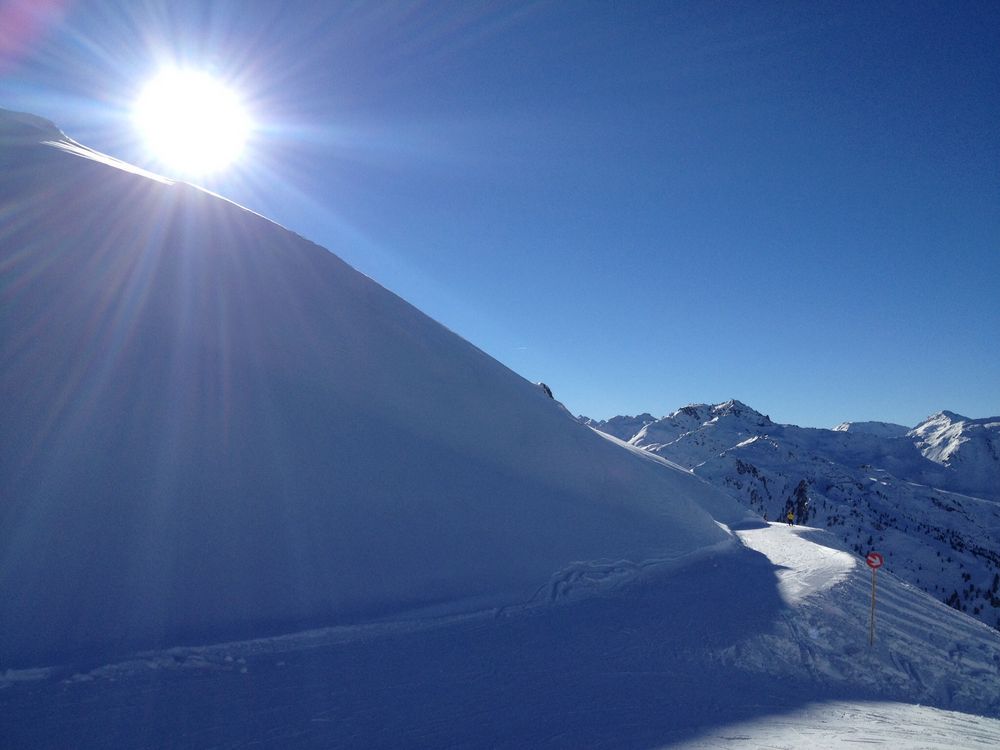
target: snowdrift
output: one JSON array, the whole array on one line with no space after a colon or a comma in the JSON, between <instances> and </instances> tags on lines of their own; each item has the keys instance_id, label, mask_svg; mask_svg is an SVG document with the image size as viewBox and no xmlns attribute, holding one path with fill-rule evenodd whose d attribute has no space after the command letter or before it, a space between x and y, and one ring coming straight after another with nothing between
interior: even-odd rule
<instances>
[{"instance_id":1,"label":"snowdrift","mask_svg":"<svg viewBox=\"0 0 1000 750\"><path fill-rule=\"evenodd\" d=\"M0 667L25 667L73 657L100 657L130 649L266 634L305 626L358 621L421 608L469 609L524 601L561 570L577 562L677 558L729 538L704 507L727 523L743 518L744 510L692 476L641 459L581 425L541 391L325 250L245 209L191 186L159 179L75 144L44 120L0 111L0 388Z\"/></svg>"}]
</instances>

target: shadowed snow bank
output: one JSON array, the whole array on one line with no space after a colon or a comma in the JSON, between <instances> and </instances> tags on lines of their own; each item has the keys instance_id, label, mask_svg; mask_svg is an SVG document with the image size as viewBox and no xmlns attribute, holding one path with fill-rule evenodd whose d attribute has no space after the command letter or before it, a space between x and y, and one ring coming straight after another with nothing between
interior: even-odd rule
<instances>
[{"instance_id":1,"label":"shadowed snow bank","mask_svg":"<svg viewBox=\"0 0 1000 750\"><path fill-rule=\"evenodd\" d=\"M838 747L871 736L893 747L914 747L912 725L888 725L894 716L934 725L932 746L983 747L1000 735L1000 722L903 704L918 699L928 705L996 716L1000 692L996 669L982 659L1000 653L1000 645L988 629L885 577L886 613L876 649L868 650L865 591L855 591L853 578L864 584L864 571L835 564L825 548L780 527L751 532L757 545L785 555L780 569L763 554L741 546L703 553L684 569L652 568L586 598L558 598L554 604L452 617L335 628L278 638L158 652L81 674L53 674L0 690L0 733L16 747L229 746L255 745L286 748L369 747L567 748L710 747L803 746L796 737L818 747ZM779 595L781 576L802 582L791 599ZM930 641L924 631L936 625L939 641ZM966 658L948 653L958 644ZM817 574L833 571L832 582Z\"/></svg>"},{"instance_id":2,"label":"shadowed snow bank","mask_svg":"<svg viewBox=\"0 0 1000 750\"><path fill-rule=\"evenodd\" d=\"M522 602L568 565L604 559L632 564L680 556L729 538L701 503L743 514L737 506L690 476L638 458L582 426L540 390L321 248L250 212L188 185L159 182L73 144L43 121L0 111L0 129L25 136L0 143L0 192L4 197L0 242L0 389L0 669L38 666L72 658L99 659L141 648L256 636L428 608L464 610Z\"/></svg>"}]
</instances>

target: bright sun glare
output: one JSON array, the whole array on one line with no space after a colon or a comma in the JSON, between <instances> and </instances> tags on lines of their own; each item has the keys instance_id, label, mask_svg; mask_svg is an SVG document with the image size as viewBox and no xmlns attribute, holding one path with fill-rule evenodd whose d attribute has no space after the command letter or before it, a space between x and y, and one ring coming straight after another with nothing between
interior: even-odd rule
<instances>
[{"instance_id":1,"label":"bright sun glare","mask_svg":"<svg viewBox=\"0 0 1000 750\"><path fill-rule=\"evenodd\" d=\"M251 122L236 94L221 82L202 72L176 69L163 71L147 84L136 102L133 118L151 153L167 168L190 174L204 174L221 170L238 158L250 133Z\"/></svg>"}]
</instances>

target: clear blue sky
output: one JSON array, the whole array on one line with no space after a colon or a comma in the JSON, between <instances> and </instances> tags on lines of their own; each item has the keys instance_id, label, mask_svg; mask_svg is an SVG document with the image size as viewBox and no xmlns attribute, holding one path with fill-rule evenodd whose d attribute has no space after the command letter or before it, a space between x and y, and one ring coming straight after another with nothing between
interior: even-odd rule
<instances>
[{"instance_id":1,"label":"clear blue sky","mask_svg":"<svg viewBox=\"0 0 1000 750\"><path fill-rule=\"evenodd\" d=\"M40 113L81 142L130 161L143 162L127 112L141 85L166 58L210 69L240 89L260 126L245 163L206 186L314 239L529 379L545 381L572 411L598 417L649 410L659 416L689 402L740 399L780 421L820 427L863 418L912 424L940 408L977 416L1000 415L1000 2L983 2L467 2L131 2L8 0L0 3L0 107Z\"/></svg>"}]
</instances>

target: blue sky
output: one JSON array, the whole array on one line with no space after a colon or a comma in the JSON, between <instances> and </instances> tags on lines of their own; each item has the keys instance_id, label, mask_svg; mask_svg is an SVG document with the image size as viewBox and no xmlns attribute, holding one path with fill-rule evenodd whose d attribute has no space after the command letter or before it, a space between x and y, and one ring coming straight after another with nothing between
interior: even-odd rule
<instances>
[{"instance_id":1,"label":"blue sky","mask_svg":"<svg viewBox=\"0 0 1000 750\"><path fill-rule=\"evenodd\" d=\"M816 427L865 418L913 424L940 408L975 416L1000 415L1000 5L993 2L580 2L540 3L134 2L0 1L0 106L44 115L85 144L132 162L148 163L128 117L142 83L168 60L211 70L242 92L259 126L243 163L203 184L323 245L527 378L546 381L571 411L597 417L649 411L659 416L689 402L740 399L780 421Z\"/></svg>"}]
</instances>

